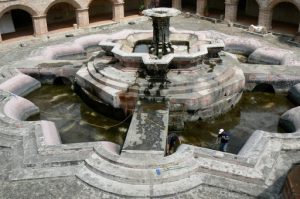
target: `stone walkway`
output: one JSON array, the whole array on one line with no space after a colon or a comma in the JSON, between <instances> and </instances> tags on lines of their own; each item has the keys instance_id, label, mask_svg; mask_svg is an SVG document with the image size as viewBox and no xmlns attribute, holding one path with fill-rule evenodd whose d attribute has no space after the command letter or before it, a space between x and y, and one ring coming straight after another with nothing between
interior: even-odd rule
<instances>
[{"instance_id":1,"label":"stone walkway","mask_svg":"<svg viewBox=\"0 0 300 199\"><path fill-rule=\"evenodd\" d=\"M121 154L123 156L132 157L136 157L140 156L141 158L147 156L160 157L164 157L168 130L169 111L166 103L159 103L143 102L139 101L135 111L134 112L129 129L127 133L126 139L123 146Z\"/></svg>"}]
</instances>

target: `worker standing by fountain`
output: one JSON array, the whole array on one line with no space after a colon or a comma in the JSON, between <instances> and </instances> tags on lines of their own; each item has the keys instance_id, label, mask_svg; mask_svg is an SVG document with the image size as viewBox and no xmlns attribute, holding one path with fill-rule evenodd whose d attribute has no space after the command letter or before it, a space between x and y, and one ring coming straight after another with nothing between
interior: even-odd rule
<instances>
[{"instance_id":1,"label":"worker standing by fountain","mask_svg":"<svg viewBox=\"0 0 300 199\"><path fill-rule=\"evenodd\" d=\"M167 140L167 150L166 154L169 155L173 154L176 150L177 147L181 144L181 140L176 133L172 133L168 135Z\"/></svg>"},{"instance_id":2,"label":"worker standing by fountain","mask_svg":"<svg viewBox=\"0 0 300 199\"><path fill-rule=\"evenodd\" d=\"M220 129L219 132L217 139L217 143L221 144L219 146L219 150L223 152L227 152L228 143L230 139L230 132L226 131L223 130L225 129Z\"/></svg>"}]
</instances>

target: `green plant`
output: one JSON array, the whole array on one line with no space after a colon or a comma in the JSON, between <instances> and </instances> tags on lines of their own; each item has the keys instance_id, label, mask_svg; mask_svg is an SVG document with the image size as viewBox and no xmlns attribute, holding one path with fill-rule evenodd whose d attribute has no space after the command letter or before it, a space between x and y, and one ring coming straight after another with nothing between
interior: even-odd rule
<instances>
[{"instance_id":1,"label":"green plant","mask_svg":"<svg viewBox=\"0 0 300 199\"><path fill-rule=\"evenodd\" d=\"M139 7L139 10L142 11L145 9L145 5L143 4L142 3Z\"/></svg>"}]
</instances>

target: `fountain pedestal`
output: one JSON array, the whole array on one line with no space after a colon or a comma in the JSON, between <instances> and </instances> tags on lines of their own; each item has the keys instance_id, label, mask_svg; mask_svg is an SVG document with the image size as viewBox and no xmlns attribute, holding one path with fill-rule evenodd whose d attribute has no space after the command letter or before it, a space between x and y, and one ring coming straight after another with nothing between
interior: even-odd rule
<instances>
[{"instance_id":1,"label":"fountain pedestal","mask_svg":"<svg viewBox=\"0 0 300 199\"><path fill-rule=\"evenodd\" d=\"M157 18L153 17L153 40L149 50L150 53L155 55L159 58L160 58L164 55L175 52L174 51L174 48L173 50L170 40L169 42L169 37L170 33L169 28L170 19L169 17L165 18Z\"/></svg>"},{"instance_id":2,"label":"fountain pedestal","mask_svg":"<svg viewBox=\"0 0 300 199\"><path fill-rule=\"evenodd\" d=\"M176 16L177 15L181 12L175 9L165 8L153 8L155 9L150 9L143 11L143 14L152 18L153 24L153 38L152 43L149 49L150 54L152 54L156 55L159 59L163 56L170 53L173 53L174 51L170 41L170 29L169 31L170 23L170 17Z\"/></svg>"}]
</instances>

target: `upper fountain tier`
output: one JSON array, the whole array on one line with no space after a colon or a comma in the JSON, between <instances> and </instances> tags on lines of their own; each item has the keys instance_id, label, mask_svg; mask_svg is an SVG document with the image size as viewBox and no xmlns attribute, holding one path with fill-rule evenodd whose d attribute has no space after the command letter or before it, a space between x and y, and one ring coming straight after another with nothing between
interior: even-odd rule
<instances>
[{"instance_id":1,"label":"upper fountain tier","mask_svg":"<svg viewBox=\"0 0 300 199\"><path fill-rule=\"evenodd\" d=\"M151 44L152 38L152 30L123 30L113 38L108 38L100 42L101 48L109 54L113 54L118 60L123 67L139 68L143 65L152 70L164 70L170 66L173 68L187 68L196 66L202 63L202 62L205 57L213 57L225 47L223 41L219 40L204 39L202 35L197 32L191 31L178 31L173 28L170 28L170 40L173 44L174 52L163 56L160 59L156 56L149 53L149 49L147 52L136 52L135 49L137 45L143 44L147 45Z\"/></svg>"},{"instance_id":2,"label":"upper fountain tier","mask_svg":"<svg viewBox=\"0 0 300 199\"><path fill-rule=\"evenodd\" d=\"M117 37L113 39L102 40L99 45L109 54L113 54L123 66L128 67L139 68L142 66L146 66L147 70L155 73L159 71L164 72L171 68L184 68L196 66L202 63L203 59L206 57L213 57L224 48L224 43L220 40L211 40L203 39L202 35L198 35L195 31L177 31L173 28L170 28L170 17L180 14L180 11L172 8L155 8L151 9L143 10L143 14L152 18L153 24L153 31L137 30L125 30ZM145 46L143 51L136 50L140 45Z\"/></svg>"}]
</instances>

